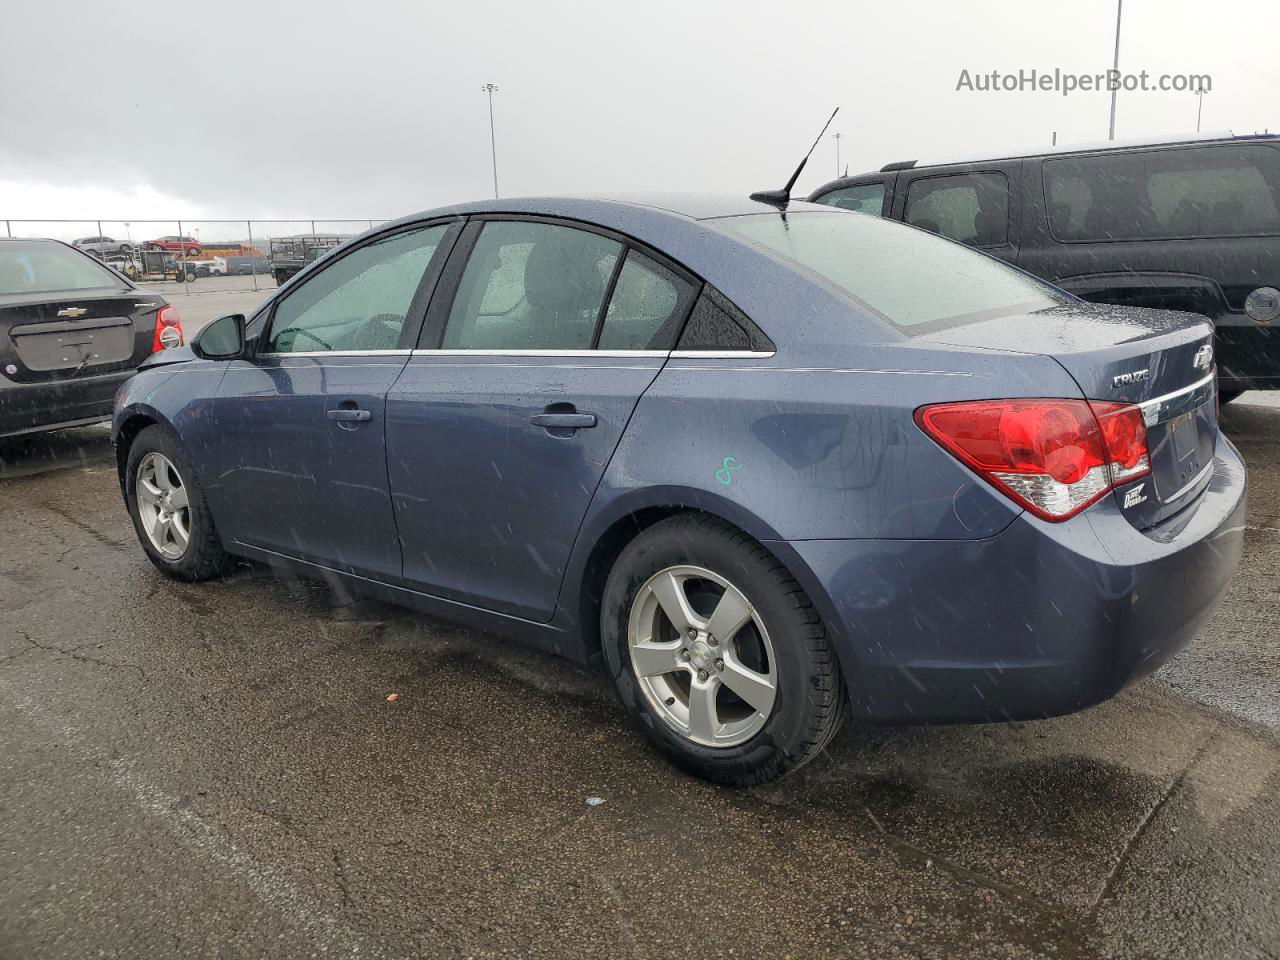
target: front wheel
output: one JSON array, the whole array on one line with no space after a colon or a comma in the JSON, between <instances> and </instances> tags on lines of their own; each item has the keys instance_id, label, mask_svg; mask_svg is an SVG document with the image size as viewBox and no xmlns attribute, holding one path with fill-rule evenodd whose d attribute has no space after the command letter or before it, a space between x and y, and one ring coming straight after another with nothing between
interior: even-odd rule
<instances>
[{"instance_id":1,"label":"front wheel","mask_svg":"<svg viewBox=\"0 0 1280 960\"><path fill-rule=\"evenodd\" d=\"M601 628L605 656L622 702L653 744L682 769L716 783L742 786L771 781L802 766L822 750L838 730L844 716L845 692L835 653L821 621L804 591L769 552L730 524L691 513L671 518L645 530L623 550L608 578L602 605Z\"/></svg>"},{"instance_id":2,"label":"front wheel","mask_svg":"<svg viewBox=\"0 0 1280 960\"><path fill-rule=\"evenodd\" d=\"M236 561L223 550L197 479L184 452L174 437L161 426L150 426L140 432L129 449L125 478L126 503L141 545L152 563L166 575L185 581L206 580L229 572Z\"/></svg>"}]
</instances>

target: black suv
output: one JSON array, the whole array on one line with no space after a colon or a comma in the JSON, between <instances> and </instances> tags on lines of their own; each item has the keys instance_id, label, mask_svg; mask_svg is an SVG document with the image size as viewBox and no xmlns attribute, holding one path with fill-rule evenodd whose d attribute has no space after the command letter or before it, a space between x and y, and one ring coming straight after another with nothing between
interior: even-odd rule
<instances>
[{"instance_id":1,"label":"black suv","mask_svg":"<svg viewBox=\"0 0 1280 960\"><path fill-rule=\"evenodd\" d=\"M907 222L984 250L1091 301L1192 311L1212 318L1216 326L1220 395L1225 402L1247 389L1280 389L1280 136L1211 136L1162 142L1117 142L950 163L897 162L872 173L837 179L812 192L808 200Z\"/></svg>"}]
</instances>

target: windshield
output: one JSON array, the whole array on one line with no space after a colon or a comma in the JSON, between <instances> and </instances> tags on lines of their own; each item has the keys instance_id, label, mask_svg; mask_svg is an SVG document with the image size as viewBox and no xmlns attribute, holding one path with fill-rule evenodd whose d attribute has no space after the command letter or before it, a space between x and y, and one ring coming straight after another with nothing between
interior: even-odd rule
<instances>
[{"instance_id":1,"label":"windshield","mask_svg":"<svg viewBox=\"0 0 1280 960\"><path fill-rule=\"evenodd\" d=\"M1044 309L1072 301L1072 297L1001 262L930 233L868 215L832 211L753 215L720 219L718 225L791 260L833 284L890 323L912 334L1003 315Z\"/></svg>"},{"instance_id":2,"label":"windshield","mask_svg":"<svg viewBox=\"0 0 1280 960\"><path fill-rule=\"evenodd\" d=\"M0 295L68 291L122 286L124 282L121 277L82 254L54 242L5 242L0 243Z\"/></svg>"}]
</instances>

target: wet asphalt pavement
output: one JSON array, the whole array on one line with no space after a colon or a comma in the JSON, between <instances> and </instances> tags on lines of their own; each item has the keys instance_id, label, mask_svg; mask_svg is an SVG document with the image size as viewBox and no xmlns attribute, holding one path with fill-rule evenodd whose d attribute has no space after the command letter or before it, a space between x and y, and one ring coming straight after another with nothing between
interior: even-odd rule
<instances>
[{"instance_id":1,"label":"wet asphalt pavement","mask_svg":"<svg viewBox=\"0 0 1280 960\"><path fill-rule=\"evenodd\" d=\"M98 957L813 957L1280 958L1280 615L1280 407L1241 402L1223 414L1251 469L1251 510L1242 571L1224 606L1199 639L1159 675L1100 707L1066 719L979 727L845 730L824 757L782 784L742 792L714 788L673 771L627 726L604 680L572 665L417 615L247 566L226 582L186 586L162 579L142 556L121 502L103 428L0 444L0 959Z\"/></svg>"}]
</instances>

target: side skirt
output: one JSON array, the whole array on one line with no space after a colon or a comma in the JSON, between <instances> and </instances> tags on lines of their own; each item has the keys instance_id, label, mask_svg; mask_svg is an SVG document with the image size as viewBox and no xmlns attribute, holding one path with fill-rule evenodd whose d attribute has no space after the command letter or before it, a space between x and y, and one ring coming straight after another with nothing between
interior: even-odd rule
<instances>
[{"instance_id":1,"label":"side skirt","mask_svg":"<svg viewBox=\"0 0 1280 960\"><path fill-rule=\"evenodd\" d=\"M323 581L357 596L370 597L489 633L581 663L581 645L576 636L553 623L538 623L435 596L415 590L294 558L266 549L237 542L228 547L229 551L251 560L267 563L277 573L287 573Z\"/></svg>"}]
</instances>

